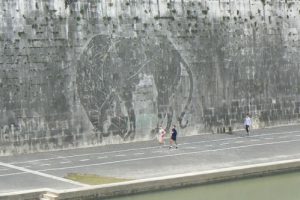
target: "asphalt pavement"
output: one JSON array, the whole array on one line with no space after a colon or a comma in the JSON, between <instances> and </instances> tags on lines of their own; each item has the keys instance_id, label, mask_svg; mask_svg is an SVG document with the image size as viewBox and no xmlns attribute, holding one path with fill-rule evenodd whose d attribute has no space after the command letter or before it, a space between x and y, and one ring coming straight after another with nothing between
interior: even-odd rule
<instances>
[{"instance_id":1,"label":"asphalt pavement","mask_svg":"<svg viewBox=\"0 0 300 200\"><path fill-rule=\"evenodd\" d=\"M168 138L165 146L160 146L156 140L115 145L110 145L94 147L20 155L0 157L0 193L16 192L42 188L61 189L65 189L85 187L86 185L68 180L64 178L68 173L79 173L96 174L101 176L105 176L130 179L132 180L203 171L237 166L241 166L287 160L300 158L300 125L291 125L269 128L252 130L249 136L245 135L245 131L237 131L232 134L205 134L193 136L181 137L179 129L178 144L178 149L168 149Z\"/></svg>"}]
</instances>

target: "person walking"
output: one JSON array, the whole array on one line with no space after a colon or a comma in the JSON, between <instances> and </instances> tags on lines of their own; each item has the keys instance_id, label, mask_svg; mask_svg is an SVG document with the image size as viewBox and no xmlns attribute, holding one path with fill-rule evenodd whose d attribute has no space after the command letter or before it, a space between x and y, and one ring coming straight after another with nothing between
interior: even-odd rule
<instances>
[{"instance_id":1,"label":"person walking","mask_svg":"<svg viewBox=\"0 0 300 200\"><path fill-rule=\"evenodd\" d=\"M165 142L164 140L166 133L166 129L165 129L160 126L159 131L158 139L159 143L161 146L161 147L164 146Z\"/></svg>"},{"instance_id":2,"label":"person walking","mask_svg":"<svg viewBox=\"0 0 300 200\"><path fill-rule=\"evenodd\" d=\"M249 112L248 114L247 112L246 117L244 120L244 124L247 135L250 135L250 126L252 125L252 121L249 115Z\"/></svg>"},{"instance_id":3,"label":"person walking","mask_svg":"<svg viewBox=\"0 0 300 200\"><path fill-rule=\"evenodd\" d=\"M176 139L177 137L177 132L176 127L174 124L173 127L171 131L170 145L169 148L170 150L172 148L174 143L175 143L175 148L177 149L178 148Z\"/></svg>"}]
</instances>

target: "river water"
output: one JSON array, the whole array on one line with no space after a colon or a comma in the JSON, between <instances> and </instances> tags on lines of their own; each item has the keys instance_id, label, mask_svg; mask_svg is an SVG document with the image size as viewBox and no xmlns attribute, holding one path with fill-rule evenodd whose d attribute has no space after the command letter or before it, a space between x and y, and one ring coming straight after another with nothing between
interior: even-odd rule
<instances>
[{"instance_id":1,"label":"river water","mask_svg":"<svg viewBox=\"0 0 300 200\"><path fill-rule=\"evenodd\" d=\"M232 181L219 183L190 187L172 190L153 192L146 193L135 195L116 198L112 198L109 200L300 200L300 172L296 172L294 173L290 173L277 175L258 178L245 179L236 181Z\"/></svg>"}]
</instances>

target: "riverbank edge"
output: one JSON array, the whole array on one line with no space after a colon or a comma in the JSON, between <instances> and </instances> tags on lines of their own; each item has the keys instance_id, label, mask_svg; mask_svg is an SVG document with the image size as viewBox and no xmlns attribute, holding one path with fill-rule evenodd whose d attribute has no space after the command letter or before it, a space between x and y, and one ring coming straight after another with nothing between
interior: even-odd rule
<instances>
[{"instance_id":1,"label":"riverbank edge","mask_svg":"<svg viewBox=\"0 0 300 200\"><path fill-rule=\"evenodd\" d=\"M248 178L272 175L281 173L297 171L300 170L300 159L296 159L292 160L288 160L241 166L232 167L206 171L173 175L161 177L137 180L117 183L108 184L96 186L89 186L75 189L57 190L44 188L44 189L10 193L4 194L0 194L0 200L36 200L40 199L49 200L93 200L125 195L130 195L145 192L155 191L178 188L182 187L213 183L236 180Z\"/></svg>"}]
</instances>

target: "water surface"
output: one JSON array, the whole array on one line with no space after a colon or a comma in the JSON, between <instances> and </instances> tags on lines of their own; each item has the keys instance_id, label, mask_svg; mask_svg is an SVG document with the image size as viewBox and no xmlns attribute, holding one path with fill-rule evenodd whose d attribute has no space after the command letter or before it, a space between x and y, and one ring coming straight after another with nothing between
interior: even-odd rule
<instances>
[{"instance_id":1,"label":"water surface","mask_svg":"<svg viewBox=\"0 0 300 200\"><path fill-rule=\"evenodd\" d=\"M258 178L246 179L235 181L225 182L200 186L183 188L171 190L164 191L152 192L129 196L114 198L109 199L112 200L300 200L300 172L296 172L294 173L290 173Z\"/></svg>"}]
</instances>

